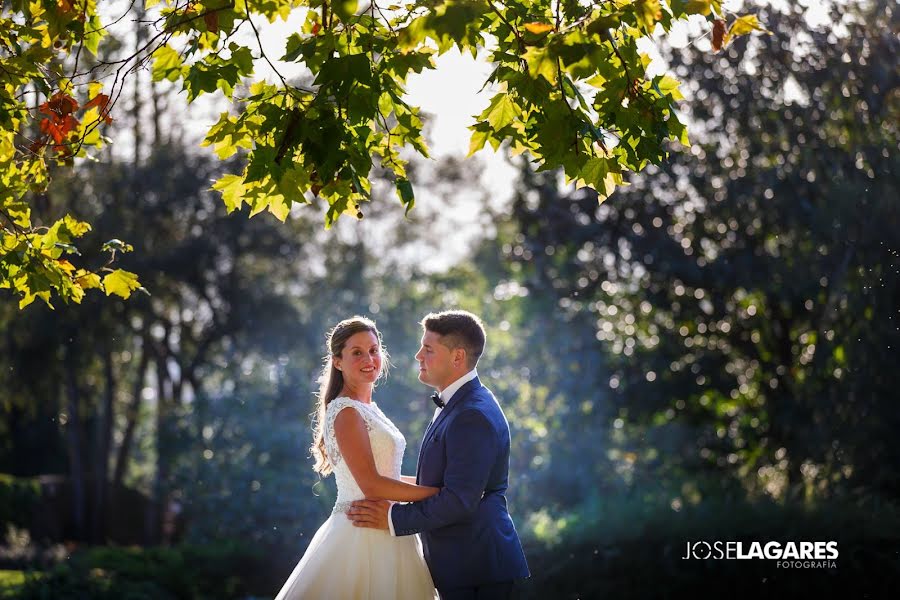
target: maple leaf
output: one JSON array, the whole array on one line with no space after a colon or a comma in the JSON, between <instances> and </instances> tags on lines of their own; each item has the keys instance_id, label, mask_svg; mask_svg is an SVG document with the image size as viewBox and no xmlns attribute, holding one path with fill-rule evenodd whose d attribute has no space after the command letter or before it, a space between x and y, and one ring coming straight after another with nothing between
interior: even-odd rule
<instances>
[{"instance_id":1,"label":"maple leaf","mask_svg":"<svg viewBox=\"0 0 900 600\"><path fill-rule=\"evenodd\" d=\"M722 19L715 19L713 29L712 44L713 50L717 52L722 48L726 30L725 27L725 21Z\"/></svg>"},{"instance_id":2,"label":"maple leaf","mask_svg":"<svg viewBox=\"0 0 900 600\"><path fill-rule=\"evenodd\" d=\"M40 129L43 134L49 135L58 143L62 141L62 136L59 130L59 126L54 119L44 118L40 124Z\"/></svg>"},{"instance_id":3,"label":"maple leaf","mask_svg":"<svg viewBox=\"0 0 900 600\"><path fill-rule=\"evenodd\" d=\"M553 30L553 26L549 24L543 23L527 23L524 28L529 32L537 35L545 33Z\"/></svg>"},{"instance_id":4,"label":"maple leaf","mask_svg":"<svg viewBox=\"0 0 900 600\"><path fill-rule=\"evenodd\" d=\"M57 92L46 102L39 106L39 110L46 114L55 114L60 116L64 116L75 112L78 108L78 102L69 95L63 92Z\"/></svg>"},{"instance_id":5,"label":"maple leaf","mask_svg":"<svg viewBox=\"0 0 900 600\"><path fill-rule=\"evenodd\" d=\"M103 278L103 286L107 296L111 294L115 294L125 299L129 298L134 290L140 289L141 287L136 274L121 269L117 269Z\"/></svg>"},{"instance_id":6,"label":"maple leaf","mask_svg":"<svg viewBox=\"0 0 900 600\"><path fill-rule=\"evenodd\" d=\"M99 109L101 118L108 124L112 123L113 119L109 115L110 106L109 108L110 96L100 93L81 107L85 110L95 107Z\"/></svg>"},{"instance_id":7,"label":"maple leaf","mask_svg":"<svg viewBox=\"0 0 900 600\"><path fill-rule=\"evenodd\" d=\"M88 102L81 107L85 110L87 110L96 106L102 110L105 108L109 101L109 96L101 93L96 96Z\"/></svg>"}]
</instances>

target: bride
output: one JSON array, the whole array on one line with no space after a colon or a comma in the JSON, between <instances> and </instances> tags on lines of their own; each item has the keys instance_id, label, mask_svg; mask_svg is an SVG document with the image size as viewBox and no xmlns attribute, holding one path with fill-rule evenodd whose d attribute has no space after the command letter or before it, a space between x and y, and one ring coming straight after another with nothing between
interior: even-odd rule
<instances>
[{"instance_id":1,"label":"bride","mask_svg":"<svg viewBox=\"0 0 900 600\"><path fill-rule=\"evenodd\" d=\"M316 461L314 469L323 476L334 473L337 485L337 500L331 515L315 534L304 555L278 594L275 600L324 599L434 599L435 593L433 582L424 560L419 536L392 537L388 531L355 527L345 514L352 501L365 498L407 502L422 500L437 493L440 488L415 485L401 479L401 465L406 443L404 437L372 399L374 384L387 369L387 354L382 345L381 334L371 320L358 316L339 322L328 335L328 353L321 377L312 453Z\"/></svg>"}]
</instances>

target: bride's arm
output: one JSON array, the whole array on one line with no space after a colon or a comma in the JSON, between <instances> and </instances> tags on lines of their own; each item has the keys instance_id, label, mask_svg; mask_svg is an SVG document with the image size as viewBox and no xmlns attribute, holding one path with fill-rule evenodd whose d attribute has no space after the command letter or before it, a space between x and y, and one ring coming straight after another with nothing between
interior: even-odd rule
<instances>
[{"instance_id":1,"label":"bride's arm","mask_svg":"<svg viewBox=\"0 0 900 600\"><path fill-rule=\"evenodd\" d=\"M380 499L407 502L422 500L438 493L440 488L416 485L384 476L378 473L372 451L368 432L362 416L355 410L344 409L335 417L334 432L340 452L361 491L370 499Z\"/></svg>"},{"instance_id":2,"label":"bride's arm","mask_svg":"<svg viewBox=\"0 0 900 600\"><path fill-rule=\"evenodd\" d=\"M416 483L416 477L412 476L401 475L400 480L406 483L407 483L415 485Z\"/></svg>"}]
</instances>

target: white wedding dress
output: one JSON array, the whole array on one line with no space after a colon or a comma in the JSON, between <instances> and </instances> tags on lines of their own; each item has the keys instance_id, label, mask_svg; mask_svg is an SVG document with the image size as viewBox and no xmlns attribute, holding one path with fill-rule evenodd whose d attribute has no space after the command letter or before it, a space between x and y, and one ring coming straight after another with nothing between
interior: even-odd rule
<instances>
[{"instance_id":1,"label":"white wedding dress","mask_svg":"<svg viewBox=\"0 0 900 600\"><path fill-rule=\"evenodd\" d=\"M330 401L326 411L324 437L327 455L332 463L337 485L337 500L331 515L319 529L311 541L304 555L277 596L275 600L385 600L389 599L406 600L435 599L435 591L432 579L424 560L418 535L392 537L388 531L354 526L345 513L352 501L365 498L342 458L334 434L334 421L339 412L348 408L357 410L366 423L377 470L381 474L396 479L400 478L402 460L406 444L403 435L374 403L369 404L342 397Z\"/></svg>"}]
</instances>

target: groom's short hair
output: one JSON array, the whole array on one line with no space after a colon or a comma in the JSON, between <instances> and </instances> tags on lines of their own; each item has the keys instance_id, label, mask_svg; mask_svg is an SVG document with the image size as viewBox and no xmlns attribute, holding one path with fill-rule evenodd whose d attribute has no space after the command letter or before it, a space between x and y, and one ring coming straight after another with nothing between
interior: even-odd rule
<instances>
[{"instance_id":1,"label":"groom's short hair","mask_svg":"<svg viewBox=\"0 0 900 600\"><path fill-rule=\"evenodd\" d=\"M486 341L486 334L481 320L475 315L466 311L458 310L427 314L421 322L424 329L440 335L442 343L450 349L463 348L466 352L468 369L475 368L480 357L483 353Z\"/></svg>"}]
</instances>

